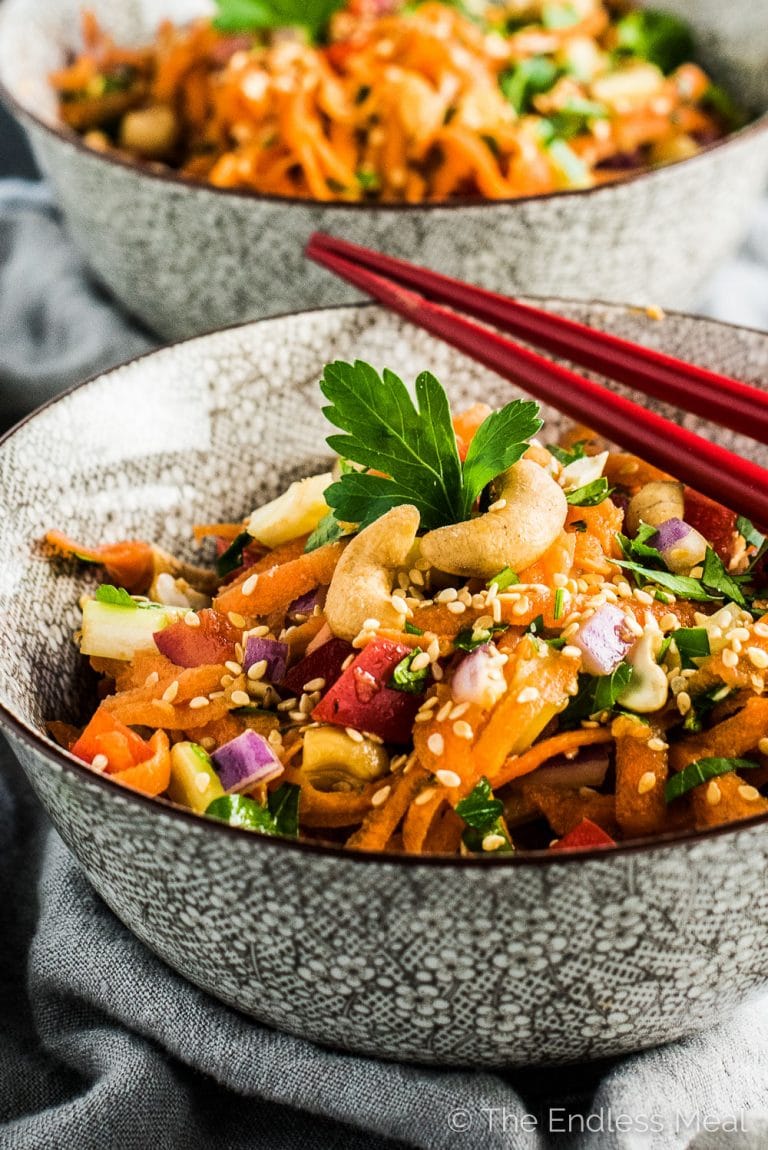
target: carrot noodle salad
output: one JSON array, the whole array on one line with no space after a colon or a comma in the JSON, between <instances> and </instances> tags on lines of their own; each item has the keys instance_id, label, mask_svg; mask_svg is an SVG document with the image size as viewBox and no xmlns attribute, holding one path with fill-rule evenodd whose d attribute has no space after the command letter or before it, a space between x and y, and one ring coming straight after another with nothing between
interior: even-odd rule
<instances>
[{"instance_id":1,"label":"carrot noodle salad","mask_svg":"<svg viewBox=\"0 0 768 1150\"><path fill-rule=\"evenodd\" d=\"M130 541L90 548L51 531L46 539L57 550L103 566L111 582L83 598L80 649L100 678L97 708L83 729L51 722L53 736L77 757L126 786L242 827L364 850L487 854L548 847L610 846L619 840L726 823L768 812L768 591L761 590L768 542L751 523L635 458L574 429L560 445L541 446L537 404L517 399L495 413L480 403L452 418L445 391L428 371L416 378L415 405L401 379L359 361L327 365L321 386L334 427L327 444L338 456L333 470L293 482L283 494L238 523L200 524L194 535L218 540L217 571L183 564L147 543Z\"/></svg>"},{"instance_id":2,"label":"carrot noodle salad","mask_svg":"<svg viewBox=\"0 0 768 1150\"><path fill-rule=\"evenodd\" d=\"M53 77L63 121L95 149L170 166L191 179L273 195L347 201L421 202L463 197L503 199L595 185L638 170L689 157L737 125L741 118L729 98L691 58L695 49L689 29L677 17L656 11L624 9L601 0L512 0L499 4L453 0L218 0L218 17L182 26L162 23L153 43L139 49L117 46L89 12L84 15L84 51Z\"/></svg>"}]
</instances>

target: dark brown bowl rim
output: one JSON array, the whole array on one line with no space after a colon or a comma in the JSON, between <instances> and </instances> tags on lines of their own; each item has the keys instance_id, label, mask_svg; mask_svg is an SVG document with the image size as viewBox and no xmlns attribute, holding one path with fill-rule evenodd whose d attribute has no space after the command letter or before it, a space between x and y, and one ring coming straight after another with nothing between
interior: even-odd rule
<instances>
[{"instance_id":1,"label":"dark brown bowl rim","mask_svg":"<svg viewBox=\"0 0 768 1150\"><path fill-rule=\"evenodd\" d=\"M705 830L672 831L647 839L626 840L610 848L579 849L560 853L547 850L532 850L496 857L399 854L381 851L355 851L348 848L262 835L250 830L211 819L164 799L150 797L120 786L106 776L99 774L19 718L4 702L0 701L0 724L72 775L88 783L105 788L112 794L122 795L125 800L210 829L215 833L249 837L255 849L285 850L361 864L459 869L564 865L674 847L735 833L768 823L768 813ZM0 437L0 449L38 415L93 383L156 354L224 332L254 327L262 323L319 313L358 310L380 306L370 301L290 311L214 329L202 334L155 347L69 387L29 413ZM524 297L533 301L554 301L581 306L593 305L632 312L643 311L638 306L608 301L532 295ZM768 333L762 330L665 308L664 315L753 333L768 341Z\"/></svg>"},{"instance_id":2,"label":"dark brown bowl rim","mask_svg":"<svg viewBox=\"0 0 768 1150\"><path fill-rule=\"evenodd\" d=\"M768 129L768 109L762 111L746 125L701 148L695 155L653 168L645 168L610 181L585 188L565 189L541 194L501 199L475 199L467 197L428 203L385 203L351 202L336 200L323 201L315 199L259 193L248 189L225 188L182 176L173 170L134 162L111 152L100 152L87 146L78 134L64 125L53 125L31 110L0 80L0 96L20 121L27 119L50 136L93 158L119 167L144 177L197 193L209 193L272 205L300 206L314 210L390 213L413 213L443 210L478 209L482 210L589 195L608 191L612 187L629 184L659 175L668 170L699 161L736 140L740 140Z\"/></svg>"}]
</instances>

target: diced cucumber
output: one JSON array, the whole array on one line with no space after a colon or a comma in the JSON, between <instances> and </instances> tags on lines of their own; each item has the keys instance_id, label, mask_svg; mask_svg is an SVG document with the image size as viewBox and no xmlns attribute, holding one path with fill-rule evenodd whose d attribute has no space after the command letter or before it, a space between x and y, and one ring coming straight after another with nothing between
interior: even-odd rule
<instances>
[{"instance_id":1,"label":"diced cucumber","mask_svg":"<svg viewBox=\"0 0 768 1150\"><path fill-rule=\"evenodd\" d=\"M184 610L158 605L149 605L133 608L88 599L83 606L82 634L80 648L82 654L122 660L131 660L137 651L154 649L153 634L183 616Z\"/></svg>"},{"instance_id":2,"label":"diced cucumber","mask_svg":"<svg viewBox=\"0 0 768 1150\"><path fill-rule=\"evenodd\" d=\"M213 800L224 795L224 790L210 758L206 751L200 745L190 742L181 742L174 745L171 750L171 775L168 793L169 799L203 814Z\"/></svg>"}]
</instances>

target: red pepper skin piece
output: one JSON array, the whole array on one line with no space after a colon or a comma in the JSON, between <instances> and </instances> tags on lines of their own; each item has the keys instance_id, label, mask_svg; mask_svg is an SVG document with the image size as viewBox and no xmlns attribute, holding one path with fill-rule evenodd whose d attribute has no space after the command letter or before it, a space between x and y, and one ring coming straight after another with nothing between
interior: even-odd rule
<instances>
[{"instance_id":1,"label":"red pepper skin piece","mask_svg":"<svg viewBox=\"0 0 768 1150\"><path fill-rule=\"evenodd\" d=\"M106 756L108 761L107 772L123 771L151 758L154 750L128 726L101 710L97 710L85 729L70 749L72 754L90 764L97 755L102 754Z\"/></svg>"},{"instance_id":2,"label":"red pepper skin piece","mask_svg":"<svg viewBox=\"0 0 768 1150\"><path fill-rule=\"evenodd\" d=\"M305 684L317 678L324 678L326 691L336 682L342 673L342 666L345 661L354 651L352 645L344 639L334 637L315 649L290 668L280 684L280 689L300 697Z\"/></svg>"},{"instance_id":3,"label":"red pepper skin piece","mask_svg":"<svg viewBox=\"0 0 768 1150\"><path fill-rule=\"evenodd\" d=\"M348 727L377 735L385 741L397 744L407 744L411 740L414 717L422 701L422 696L395 690L387 685L397 664L413 651L407 646L384 639L373 639L360 653L316 706L312 714L314 720Z\"/></svg>"},{"instance_id":4,"label":"red pepper skin piece","mask_svg":"<svg viewBox=\"0 0 768 1150\"><path fill-rule=\"evenodd\" d=\"M599 826L585 817L581 822L565 835L550 846L549 850L565 850L582 849L598 847L613 847L618 844Z\"/></svg>"},{"instance_id":5,"label":"red pepper skin piece","mask_svg":"<svg viewBox=\"0 0 768 1150\"><path fill-rule=\"evenodd\" d=\"M234 659L236 632L225 618L211 609L204 609L198 613L199 625L191 627L182 619L165 627L153 636L158 650L176 665L188 668L204 665L221 664Z\"/></svg>"},{"instance_id":6,"label":"red pepper skin piece","mask_svg":"<svg viewBox=\"0 0 768 1150\"><path fill-rule=\"evenodd\" d=\"M707 540L713 549L726 564L733 554L734 548L734 535L736 528L736 513L687 486L684 491L684 520Z\"/></svg>"}]
</instances>

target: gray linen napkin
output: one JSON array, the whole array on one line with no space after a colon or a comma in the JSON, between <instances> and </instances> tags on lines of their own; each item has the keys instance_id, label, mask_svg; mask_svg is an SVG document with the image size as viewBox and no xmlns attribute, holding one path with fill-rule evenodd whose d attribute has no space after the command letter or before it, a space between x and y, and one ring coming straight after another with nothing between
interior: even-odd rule
<instances>
[{"instance_id":1,"label":"gray linen napkin","mask_svg":"<svg viewBox=\"0 0 768 1150\"><path fill-rule=\"evenodd\" d=\"M176 975L132 936L96 896L38 807L10 751L0 743L0 1149L47 1150L57 1147L127 1150L168 1147L363 1150L405 1146L436 1150L550 1150L761 1150L768 1145L768 998L746 1006L718 1028L668 1046L604 1064L506 1074L397 1065L330 1051L268 1029L223 1006ZM0 422L5 425L58 390L152 345L153 339L126 320L93 284L68 243L44 188L0 182ZM720 274L704 307L710 315L738 305L737 319L768 328L768 206L738 260Z\"/></svg>"}]
</instances>

